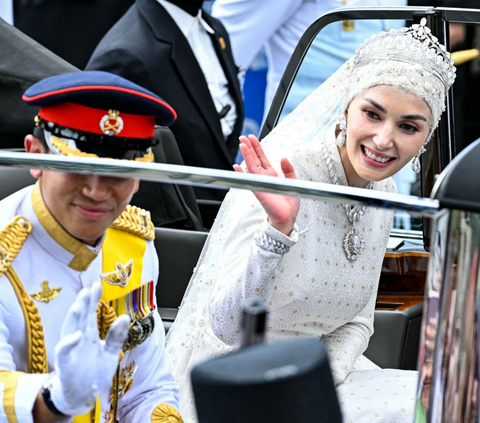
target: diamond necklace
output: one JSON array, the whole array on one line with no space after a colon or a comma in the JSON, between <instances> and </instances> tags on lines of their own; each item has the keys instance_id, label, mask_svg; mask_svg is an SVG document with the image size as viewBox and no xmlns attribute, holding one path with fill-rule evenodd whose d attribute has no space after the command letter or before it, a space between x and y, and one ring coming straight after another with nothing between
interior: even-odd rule
<instances>
[{"instance_id":1,"label":"diamond necklace","mask_svg":"<svg viewBox=\"0 0 480 423\"><path fill-rule=\"evenodd\" d=\"M350 230L345 235L343 241L343 246L347 259L351 261L357 260L358 256L364 251L365 241L361 234L355 229L354 225L360 221L365 214L366 206L361 207L340 203L346 214L348 220L352 226ZM325 144L325 137L322 144L323 153L327 166L328 171L332 184L339 185L339 181L331 159ZM373 182L369 182L366 189L373 189Z\"/></svg>"}]
</instances>

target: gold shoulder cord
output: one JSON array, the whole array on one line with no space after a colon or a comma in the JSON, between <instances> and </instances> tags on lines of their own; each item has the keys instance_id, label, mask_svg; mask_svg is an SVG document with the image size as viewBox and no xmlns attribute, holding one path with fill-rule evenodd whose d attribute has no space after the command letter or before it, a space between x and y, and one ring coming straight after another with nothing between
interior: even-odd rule
<instances>
[{"instance_id":1,"label":"gold shoulder cord","mask_svg":"<svg viewBox=\"0 0 480 423\"><path fill-rule=\"evenodd\" d=\"M155 229L150 217L150 212L135 206L128 205L123 213L113 222L112 227L118 229L126 231L142 237L148 240L154 240L155 236Z\"/></svg>"},{"instance_id":2,"label":"gold shoulder cord","mask_svg":"<svg viewBox=\"0 0 480 423\"><path fill-rule=\"evenodd\" d=\"M115 310L109 304L102 300L100 300L97 310L97 316L99 335L101 339L105 339L106 333L117 317ZM118 366L112 382L112 393L109 398L110 410L106 414L106 422L116 422L118 401L119 368ZM119 357L119 366L123 359L124 353L121 349Z\"/></svg>"},{"instance_id":3,"label":"gold shoulder cord","mask_svg":"<svg viewBox=\"0 0 480 423\"><path fill-rule=\"evenodd\" d=\"M105 339L106 333L116 318L117 317L114 308L109 305L104 301L100 300L97 310L97 316L99 335L101 339Z\"/></svg>"},{"instance_id":4,"label":"gold shoulder cord","mask_svg":"<svg viewBox=\"0 0 480 423\"><path fill-rule=\"evenodd\" d=\"M33 301L28 295L25 290L22 283L14 270L10 265L21 249L24 242L32 229L31 223L25 218L18 216L3 229L0 233L0 277L3 273L9 279L15 291L18 300L24 314L27 334L28 352L28 373L44 373L48 372L48 368L45 344L44 339L43 328L38 311Z\"/></svg>"}]
</instances>

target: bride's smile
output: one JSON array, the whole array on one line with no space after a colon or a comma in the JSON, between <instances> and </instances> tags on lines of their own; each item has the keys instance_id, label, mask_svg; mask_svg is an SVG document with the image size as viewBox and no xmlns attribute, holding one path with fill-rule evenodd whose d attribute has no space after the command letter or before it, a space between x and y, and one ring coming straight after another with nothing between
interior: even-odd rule
<instances>
[{"instance_id":1,"label":"bride's smile","mask_svg":"<svg viewBox=\"0 0 480 423\"><path fill-rule=\"evenodd\" d=\"M430 109L425 101L412 94L402 92L395 88L385 85L379 85L368 89L352 100L347 112L347 135L345 145L339 148L345 170L350 185L362 187L366 186L369 181L378 181L390 177L408 163L419 150L429 135L431 115Z\"/></svg>"}]
</instances>

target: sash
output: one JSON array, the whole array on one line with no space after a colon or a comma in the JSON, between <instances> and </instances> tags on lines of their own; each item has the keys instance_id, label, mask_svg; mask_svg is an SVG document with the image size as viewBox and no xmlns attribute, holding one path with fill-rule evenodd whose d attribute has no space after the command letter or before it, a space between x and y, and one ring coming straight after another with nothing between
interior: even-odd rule
<instances>
[{"instance_id":1,"label":"sash","mask_svg":"<svg viewBox=\"0 0 480 423\"><path fill-rule=\"evenodd\" d=\"M153 281L141 287L141 279L143 267L143 259L146 249L146 240L132 233L110 227L107 229L102 248L103 263L102 282L102 300L108 303L113 307L117 315L128 314L133 319L142 317L144 312L149 312L153 304L154 286ZM98 397L96 405L91 412L78 416L74 416L73 423L101 423L101 406L100 401Z\"/></svg>"}]
</instances>

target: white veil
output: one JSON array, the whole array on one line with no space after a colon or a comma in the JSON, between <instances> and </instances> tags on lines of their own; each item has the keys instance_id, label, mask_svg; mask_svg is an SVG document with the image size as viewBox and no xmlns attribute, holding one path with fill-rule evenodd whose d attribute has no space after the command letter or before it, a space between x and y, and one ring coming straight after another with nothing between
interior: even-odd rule
<instances>
[{"instance_id":1,"label":"white veil","mask_svg":"<svg viewBox=\"0 0 480 423\"><path fill-rule=\"evenodd\" d=\"M222 288L227 281L220 280L218 273L219 259L224 251L229 229L235 226L241 217L236 212L234 192L239 190L231 190L224 200L204 247L187 289L176 319L167 335L167 352L169 356L174 377L180 385L180 407L183 413L194 405L190 391L189 380L184 379L195 365L207 359L227 352L232 348L217 339L210 327L209 306L217 290ZM345 78L349 67L348 62L307 98L270 133L262 142L266 155L282 158L282 152L297 145L312 142L319 142L317 137L334 128L339 110L342 104L341 85Z\"/></svg>"},{"instance_id":2,"label":"white veil","mask_svg":"<svg viewBox=\"0 0 480 423\"><path fill-rule=\"evenodd\" d=\"M355 56L344 64L340 69L312 93L261 142L268 158L274 157L273 163L280 159L286 151L306 143L318 143L321 136L334 130L338 120L343 114L353 98L372 86L386 84L404 92L412 93L425 100L432 111L431 132L437 126L440 115L444 107L445 93L449 86L429 67L430 63L420 65L421 60L433 62L433 66L442 65L437 57L438 42L433 46L423 42L412 54L412 44L418 44L415 33L412 40L412 32L426 31L421 25L415 25L413 30L395 30L375 36L360 47ZM209 307L216 292L229 282L218 277L222 254L230 228L235 227L240 218L236 211L234 189L226 197L221 207L189 284L176 319L167 336L167 352L170 358L173 375L181 386L180 399L182 413L194 406L190 391L189 380L185 380L193 366L206 359L225 353L231 349L216 337L210 327ZM449 61L445 67L445 76L456 73L448 54L442 51L442 60ZM434 58L426 58L426 50L434 48ZM381 61L375 58L378 52L384 56ZM408 62L399 52L413 59ZM319 154L322 148L318 145Z\"/></svg>"}]
</instances>

